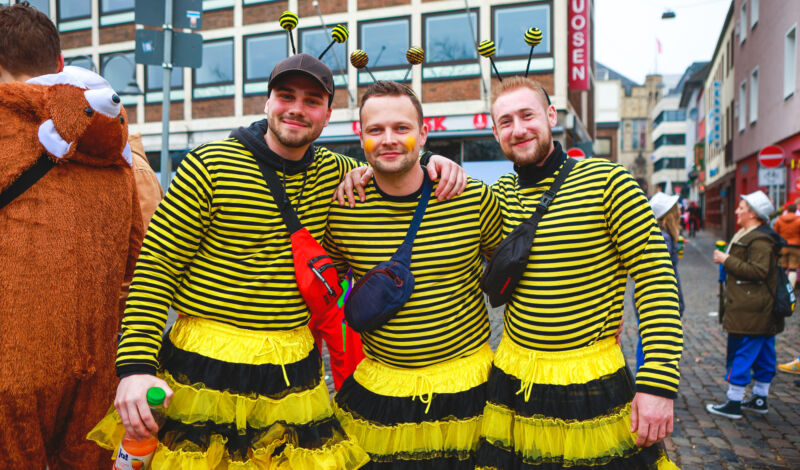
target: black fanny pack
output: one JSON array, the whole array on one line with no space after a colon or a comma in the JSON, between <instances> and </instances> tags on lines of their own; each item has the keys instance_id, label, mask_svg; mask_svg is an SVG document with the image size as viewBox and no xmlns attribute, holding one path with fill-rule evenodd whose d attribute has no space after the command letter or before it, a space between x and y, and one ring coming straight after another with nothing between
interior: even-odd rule
<instances>
[{"instance_id":1,"label":"black fanny pack","mask_svg":"<svg viewBox=\"0 0 800 470\"><path fill-rule=\"evenodd\" d=\"M568 157L549 189L545 191L536 207L534 214L519 225L504 239L499 243L480 280L480 287L488 295L491 306L496 307L509 301L527 266L535 233L539 222L548 209L561 185L577 161Z\"/></svg>"},{"instance_id":2,"label":"black fanny pack","mask_svg":"<svg viewBox=\"0 0 800 470\"><path fill-rule=\"evenodd\" d=\"M404 241L389 260L381 263L365 273L363 277L356 283L345 303L344 312L345 318L352 329L360 333L372 331L390 320L405 304L413 293L415 282L410 266L413 242L425 212L432 188L432 184L426 172L421 196Z\"/></svg>"}]
</instances>

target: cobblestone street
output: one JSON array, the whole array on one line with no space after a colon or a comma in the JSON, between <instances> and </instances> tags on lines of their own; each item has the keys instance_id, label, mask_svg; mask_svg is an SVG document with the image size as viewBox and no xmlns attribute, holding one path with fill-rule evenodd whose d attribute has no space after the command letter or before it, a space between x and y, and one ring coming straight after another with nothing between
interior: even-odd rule
<instances>
[{"instance_id":1,"label":"cobblestone street","mask_svg":"<svg viewBox=\"0 0 800 470\"><path fill-rule=\"evenodd\" d=\"M727 384L724 380L726 337L719 324L716 315L718 308L718 271L711 258L715 240L710 233L702 232L686 243L684 257L678 264L686 306L683 318L684 336L684 350L681 366L681 383L675 406L674 433L666 442L671 458L683 469L800 469L800 387L794 386L794 380L800 380L800 376L778 372L770 387L769 414L761 415L746 412L741 420L733 420L709 414L704 407L709 402L719 403L725 400ZM800 313L795 313L787 322L786 330L776 338L778 363L789 362L800 352ZM630 290L626 296L625 323L622 341L623 349L629 366L635 364L636 323L632 308ZM492 333L490 343L494 349L498 345L503 329L502 308L490 310ZM333 384L328 374L329 387L333 392Z\"/></svg>"}]
</instances>

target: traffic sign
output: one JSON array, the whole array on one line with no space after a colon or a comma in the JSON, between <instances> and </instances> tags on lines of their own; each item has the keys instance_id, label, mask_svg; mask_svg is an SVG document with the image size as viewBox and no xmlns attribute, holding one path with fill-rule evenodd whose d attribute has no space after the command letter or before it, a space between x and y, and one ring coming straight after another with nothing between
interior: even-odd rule
<instances>
[{"instance_id":1,"label":"traffic sign","mask_svg":"<svg viewBox=\"0 0 800 470\"><path fill-rule=\"evenodd\" d=\"M781 147L774 145L770 145L763 148L759 153L758 158L759 162L763 167L772 168L776 168L782 166L785 158L783 149Z\"/></svg>"},{"instance_id":2,"label":"traffic sign","mask_svg":"<svg viewBox=\"0 0 800 470\"><path fill-rule=\"evenodd\" d=\"M568 156L577 160L582 160L586 158L586 156L584 152L579 148L570 148L567 152Z\"/></svg>"},{"instance_id":3,"label":"traffic sign","mask_svg":"<svg viewBox=\"0 0 800 470\"><path fill-rule=\"evenodd\" d=\"M783 168L765 168L763 167L758 169L758 185L763 187L774 186L780 186L784 184L785 172Z\"/></svg>"},{"instance_id":4,"label":"traffic sign","mask_svg":"<svg viewBox=\"0 0 800 470\"><path fill-rule=\"evenodd\" d=\"M180 29L202 29L202 0L173 0L173 28ZM163 27L165 18L164 0L136 0L135 5L135 23L150 26Z\"/></svg>"}]
</instances>

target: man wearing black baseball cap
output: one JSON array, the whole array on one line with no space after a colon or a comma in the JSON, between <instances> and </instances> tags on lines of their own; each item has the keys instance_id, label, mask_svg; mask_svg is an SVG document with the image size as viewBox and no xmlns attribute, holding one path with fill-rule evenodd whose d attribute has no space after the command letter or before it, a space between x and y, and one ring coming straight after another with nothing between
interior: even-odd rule
<instances>
[{"instance_id":1,"label":"man wearing black baseball cap","mask_svg":"<svg viewBox=\"0 0 800 470\"><path fill-rule=\"evenodd\" d=\"M154 215L145 240L131 286L117 358L117 372L121 379L115 405L126 431L138 439L158 430L145 401L147 389L156 385L167 391L168 420L159 434L163 439L154 458L154 468L177 468L183 459L249 462L258 467L357 468L368 461L365 452L349 440L334 417L322 371L322 361L308 325L311 316L296 282L289 232L276 203L289 206L315 239L322 240L334 191L347 172L359 165L356 160L313 145L331 116L334 84L330 69L311 55L299 54L279 62L271 73L265 110L267 117L232 132L229 138L201 145L189 152L180 165L167 194ZM286 196L277 202L262 175L260 163L275 172ZM448 160L440 157L429 164L450 177L465 180L464 172L443 166ZM169 306L181 313L174 326L162 340ZM441 198L464 186L459 182L442 191Z\"/></svg>"}]
</instances>

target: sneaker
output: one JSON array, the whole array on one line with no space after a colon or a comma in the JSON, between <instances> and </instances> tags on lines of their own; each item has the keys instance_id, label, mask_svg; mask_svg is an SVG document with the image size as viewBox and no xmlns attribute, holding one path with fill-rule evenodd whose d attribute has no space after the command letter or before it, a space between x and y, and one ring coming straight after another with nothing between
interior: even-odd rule
<instances>
[{"instance_id":1,"label":"sneaker","mask_svg":"<svg viewBox=\"0 0 800 470\"><path fill-rule=\"evenodd\" d=\"M746 410L761 414L767 414L768 412L767 397L753 395L749 400L741 403L741 409Z\"/></svg>"},{"instance_id":2,"label":"sneaker","mask_svg":"<svg viewBox=\"0 0 800 470\"><path fill-rule=\"evenodd\" d=\"M794 374L800 374L800 359L796 359L788 363L780 364L776 367L781 371Z\"/></svg>"},{"instance_id":3,"label":"sneaker","mask_svg":"<svg viewBox=\"0 0 800 470\"><path fill-rule=\"evenodd\" d=\"M738 419L742 418L742 409L741 402L728 400L723 404L718 405L710 404L706 404L706 410L710 413L722 416L732 419Z\"/></svg>"}]
</instances>

